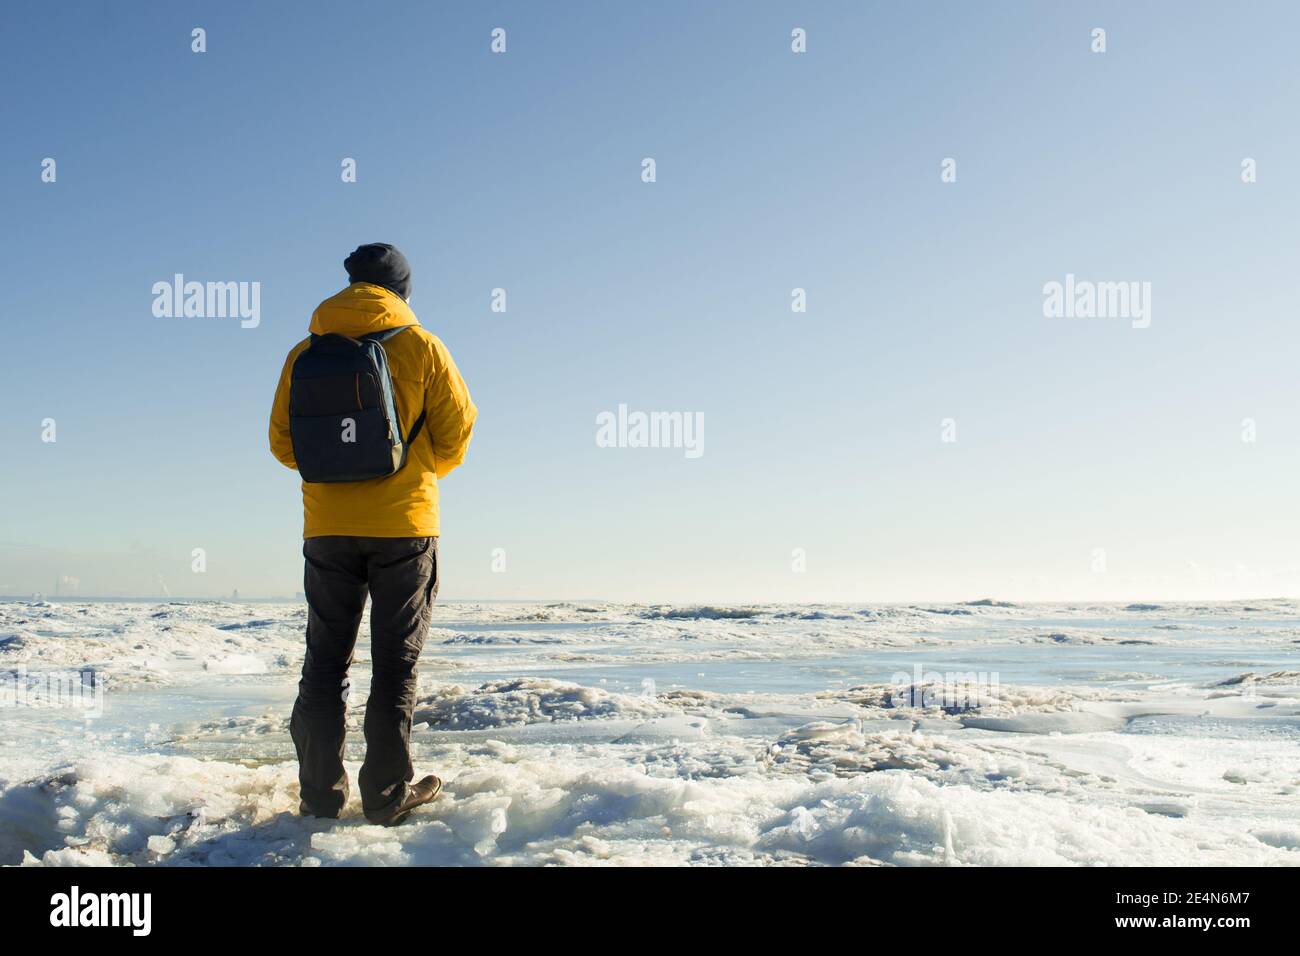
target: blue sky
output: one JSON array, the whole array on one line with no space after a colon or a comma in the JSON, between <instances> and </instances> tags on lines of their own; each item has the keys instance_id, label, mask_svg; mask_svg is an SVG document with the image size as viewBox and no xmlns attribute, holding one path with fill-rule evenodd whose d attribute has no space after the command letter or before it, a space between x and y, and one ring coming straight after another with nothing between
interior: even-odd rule
<instances>
[{"instance_id":1,"label":"blue sky","mask_svg":"<svg viewBox=\"0 0 1300 956\"><path fill-rule=\"evenodd\" d=\"M318 302L345 284L341 259L361 241L395 242L413 263L415 312L453 351L481 412L468 463L442 484L445 598L610 598L669 601L1208 598L1300 594L1294 479L1300 462L1295 365L1300 143L1292 117L1300 86L1291 43L1300 15L1291 5L1095 4L1076 12L1045 3L293 4L75 3L7 8L0 49L7 90L0 167L0 253L7 277L0 593L74 591L84 594L285 596L302 587L298 480L266 451L266 421L279 367ZM1066 277L1152 283L1152 322L1044 318L1042 286ZM190 280L261 282L259 327L219 318L155 318L150 287L180 271ZM596 415L619 407L704 414L704 451L596 447ZM792 28L806 28L808 53L790 52ZM489 52L492 28L507 30L507 53ZM357 159L358 182L340 182L342 158ZM207 29L207 53L190 52L193 27ZM1092 28L1107 29L1107 52L1090 52ZM943 158L957 159L957 182L939 181ZM807 313L790 310L794 287L807 289ZM41 182L43 158L57 160L57 183ZM641 182L642 158L656 159L657 182ZM1240 181L1245 157L1257 160L1258 182ZM507 289L508 312L489 309L496 287ZM190 571L194 547L206 550L206 573ZM41 441L44 418L57 421L57 442ZM943 419L956 420L956 442L940 441Z\"/></svg>"}]
</instances>

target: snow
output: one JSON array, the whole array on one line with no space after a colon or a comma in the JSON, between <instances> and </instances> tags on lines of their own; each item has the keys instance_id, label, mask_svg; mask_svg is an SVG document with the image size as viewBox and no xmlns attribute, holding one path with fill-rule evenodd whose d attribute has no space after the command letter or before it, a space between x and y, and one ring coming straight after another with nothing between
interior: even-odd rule
<instances>
[{"instance_id":1,"label":"snow","mask_svg":"<svg viewBox=\"0 0 1300 956\"><path fill-rule=\"evenodd\" d=\"M414 721L463 729L481 729L531 723L606 717L647 717L664 715L669 710L653 697L610 693L604 690L545 678L517 678L487 682L475 690L452 684L418 700Z\"/></svg>"},{"instance_id":2,"label":"snow","mask_svg":"<svg viewBox=\"0 0 1300 956\"><path fill-rule=\"evenodd\" d=\"M979 601L957 607L528 605L441 605L426 645L412 736L415 769L444 777L444 794L395 830L367 825L355 796L337 822L298 817L297 770L287 725L302 648L303 609L299 605L125 604L0 603L0 671L22 673L23 688L60 669L93 670L109 687L102 717L58 710L40 693L14 702L0 728L0 863L32 865L777 864L928 865L1296 865L1300 855L1294 808L1300 792L1300 674L1293 667L1300 608L1288 602L1199 606L1013 606ZM348 773L358 773L368 664L364 624L349 715ZM969 706L936 703L932 675L987 673L996 677Z\"/></svg>"}]
</instances>

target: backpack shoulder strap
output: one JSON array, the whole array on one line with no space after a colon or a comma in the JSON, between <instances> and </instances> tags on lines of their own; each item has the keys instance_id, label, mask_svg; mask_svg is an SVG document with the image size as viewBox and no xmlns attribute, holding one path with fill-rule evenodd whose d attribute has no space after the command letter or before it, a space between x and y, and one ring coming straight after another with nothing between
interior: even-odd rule
<instances>
[{"instance_id":1,"label":"backpack shoulder strap","mask_svg":"<svg viewBox=\"0 0 1300 956\"><path fill-rule=\"evenodd\" d=\"M379 331L361 336L362 340L382 343L399 333L415 326L407 325Z\"/></svg>"},{"instance_id":2,"label":"backpack shoulder strap","mask_svg":"<svg viewBox=\"0 0 1300 956\"><path fill-rule=\"evenodd\" d=\"M408 445L413 444L420 433L425 421L426 413L423 409L413 425L406 441Z\"/></svg>"},{"instance_id":3,"label":"backpack shoulder strap","mask_svg":"<svg viewBox=\"0 0 1300 956\"><path fill-rule=\"evenodd\" d=\"M363 340L375 342L381 344L399 333L416 326L408 325L379 331L362 336ZM423 409L413 425L406 441L407 446L415 441L423 427L426 415Z\"/></svg>"}]
</instances>

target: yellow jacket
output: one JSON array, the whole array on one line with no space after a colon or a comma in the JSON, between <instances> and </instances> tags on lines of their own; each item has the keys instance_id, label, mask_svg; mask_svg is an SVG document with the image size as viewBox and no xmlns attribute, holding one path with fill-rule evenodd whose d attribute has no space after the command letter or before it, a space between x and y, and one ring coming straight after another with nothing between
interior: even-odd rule
<instances>
[{"instance_id":1,"label":"yellow jacket","mask_svg":"<svg viewBox=\"0 0 1300 956\"><path fill-rule=\"evenodd\" d=\"M310 331L316 334L336 333L357 336L400 326L417 326L384 342L402 434L409 434L422 407L427 415L424 426L409 451L405 465L393 475L356 482L303 483L304 538L332 535L387 537L439 536L438 480L464 462L477 410L449 352L439 339L422 328L407 304L397 294L377 285L356 282L319 305L311 318ZM287 356L274 399L269 432L271 452L287 467L296 469L289 423L289 396L292 368L297 357L310 343L310 337L297 344Z\"/></svg>"}]
</instances>

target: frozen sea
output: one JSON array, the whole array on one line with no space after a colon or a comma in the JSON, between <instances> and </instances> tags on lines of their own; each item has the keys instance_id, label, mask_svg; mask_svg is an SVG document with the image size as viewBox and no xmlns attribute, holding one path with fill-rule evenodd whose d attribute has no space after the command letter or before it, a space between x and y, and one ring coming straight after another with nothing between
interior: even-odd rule
<instances>
[{"instance_id":1,"label":"frozen sea","mask_svg":"<svg viewBox=\"0 0 1300 956\"><path fill-rule=\"evenodd\" d=\"M302 651L305 610L301 604L0 602L0 865L624 864L1093 865L1295 865L1300 857L1300 602L1275 600L1201 605L846 605L656 606L606 603L440 603L423 654L412 750L417 773L436 772L447 782L442 797L398 829L366 825L356 798L337 822L298 818L296 766L287 728ZM367 622L362 623L349 719L349 772L356 780L369 669Z\"/></svg>"}]
</instances>

